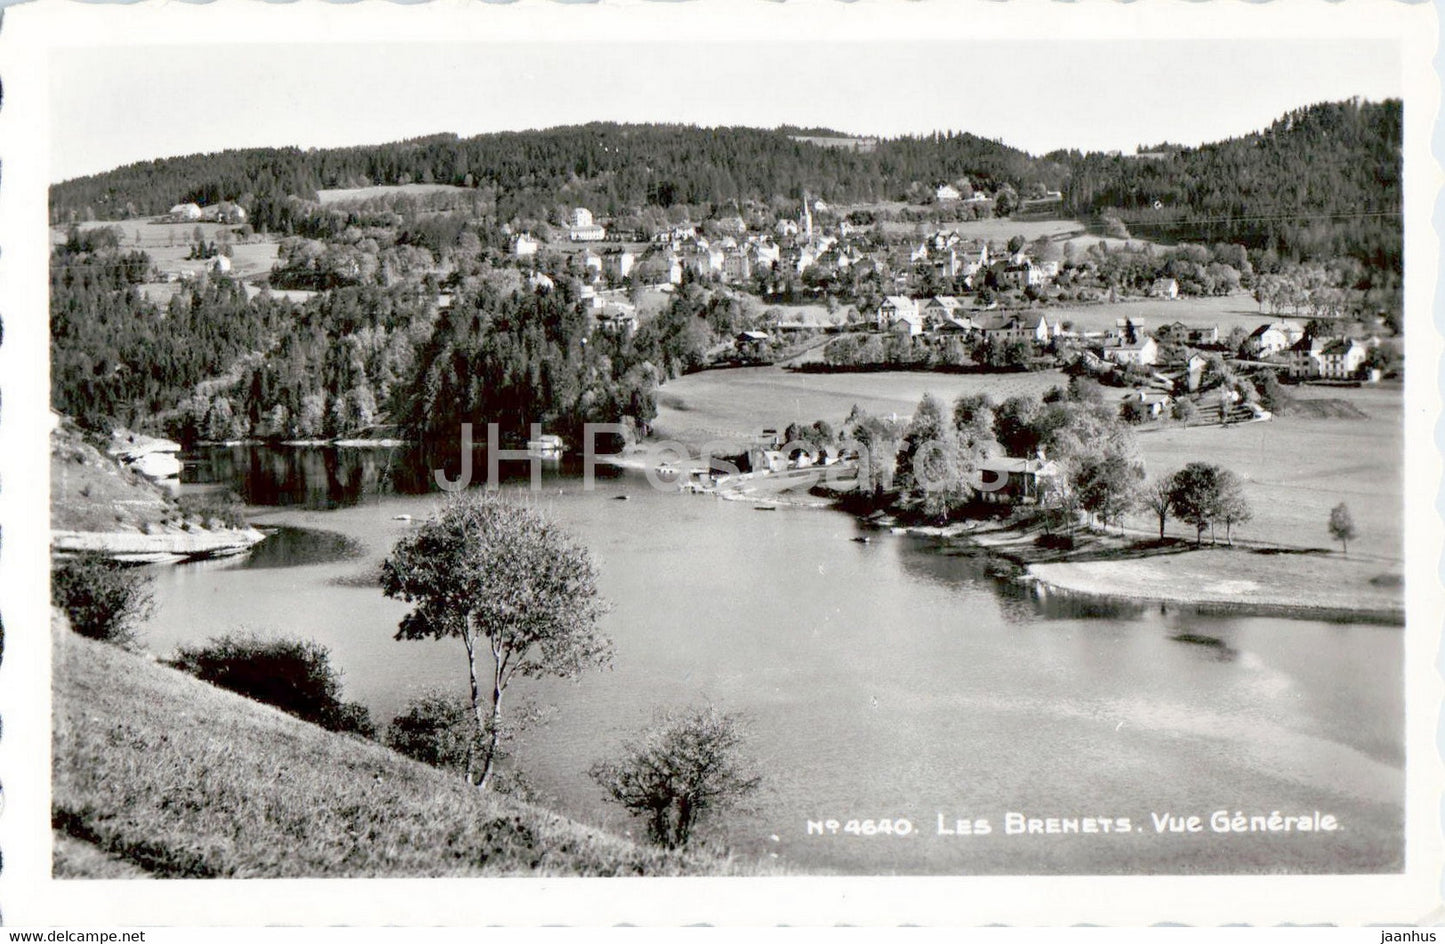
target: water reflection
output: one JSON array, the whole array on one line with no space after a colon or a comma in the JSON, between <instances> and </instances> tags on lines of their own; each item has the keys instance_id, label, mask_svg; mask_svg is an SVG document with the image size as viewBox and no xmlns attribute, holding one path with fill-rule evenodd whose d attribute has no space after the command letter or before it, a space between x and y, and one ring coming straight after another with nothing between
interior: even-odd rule
<instances>
[{"instance_id":1,"label":"water reflection","mask_svg":"<svg viewBox=\"0 0 1445 944\"><path fill-rule=\"evenodd\" d=\"M289 567L331 562L360 556L365 551L360 542L339 533L322 530L284 526L264 528L268 537L245 555L240 566L247 568L268 568Z\"/></svg>"},{"instance_id":2,"label":"water reflection","mask_svg":"<svg viewBox=\"0 0 1445 944\"><path fill-rule=\"evenodd\" d=\"M564 813L620 831L630 824L603 800L585 770L666 707L707 702L746 713L772 788L753 818L726 823L724 839L746 854L765 849L799 871L995 873L1390 871L1402 861L1403 730L1402 634L1395 628L1230 614L1041 593L987 555L932 540L868 530L836 512L792 509L757 515L748 504L655 491L638 474L598 468L599 489L586 495L572 465L548 468L542 494L514 493L553 514L598 557L600 588L615 607L602 626L618 647L613 669L565 682L538 680L528 691L558 709L555 722L527 737L524 770ZM174 567L158 572L159 611L147 632L156 652L243 625L298 632L326 646L344 673L347 697L365 703L383 725L415 694L440 685L465 694L460 644L394 641L407 606L378 592L373 570L387 549L436 506L425 464L386 451L213 450L189 469L193 481L223 482L251 500L321 509L271 516L360 540L368 554L291 570L234 563ZM1207 811L1224 808L1328 810L1351 824L1334 837L1143 837L1060 843L1053 837L987 836L965 843L921 834L908 843L808 836L804 824L821 816L908 816L920 827L941 812L1000 818L1005 811L1127 814L1146 824L1151 810ZM276 559L301 563L348 551L330 538L294 532L276 544ZM525 482L528 466L502 465L512 482Z\"/></svg>"},{"instance_id":3,"label":"water reflection","mask_svg":"<svg viewBox=\"0 0 1445 944\"><path fill-rule=\"evenodd\" d=\"M441 471L449 481L457 481L463 466L457 451L429 450L414 446L370 448L324 446L304 447L218 446L203 448L185 455L182 482L189 486L213 486L234 490L246 504L328 510L355 506L386 495L420 495L438 491L434 473ZM550 485L573 484L583 468L579 457L539 459L544 484ZM498 460L498 483L526 483L532 472L527 460ZM488 470L486 449L474 449L471 459L471 483L479 486L486 482ZM600 483L616 479L622 472L608 465L598 465L593 474Z\"/></svg>"}]
</instances>

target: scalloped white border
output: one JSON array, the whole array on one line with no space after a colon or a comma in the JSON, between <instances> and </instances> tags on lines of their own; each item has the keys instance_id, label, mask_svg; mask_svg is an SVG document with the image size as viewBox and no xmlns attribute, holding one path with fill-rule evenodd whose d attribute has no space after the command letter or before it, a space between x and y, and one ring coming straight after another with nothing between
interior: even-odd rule
<instances>
[{"instance_id":1,"label":"scalloped white border","mask_svg":"<svg viewBox=\"0 0 1445 944\"><path fill-rule=\"evenodd\" d=\"M0 349L0 613L8 630L0 680L0 774L5 806L0 818L0 913L10 926L227 925L643 924L808 925L1144 924L1438 923L1444 850L1440 833L1442 769L1435 729L1441 727L1440 622L1445 610L1441 475L1441 333L1427 325L1438 284L1441 169L1430 146L1440 108L1440 82L1433 67L1440 25L1435 7L1371 0L1180 3L1169 0L1053 2L834 0L559 3L528 0L505 5L474 0L332 5L306 0L286 5L225 0L207 5L147 3L121 7L43 0L6 8L0 30L0 76L5 94L0 113L0 311L5 333ZM52 882L49 875L49 681L46 313L47 61L56 47L145 42L266 42L273 36L343 42L431 40L749 42L767 36L818 42L954 39L1003 35L1060 38L1386 38L1399 40L1405 72L1407 380L1406 384L1407 792L1407 872L1399 876L642 879L340 880Z\"/></svg>"}]
</instances>

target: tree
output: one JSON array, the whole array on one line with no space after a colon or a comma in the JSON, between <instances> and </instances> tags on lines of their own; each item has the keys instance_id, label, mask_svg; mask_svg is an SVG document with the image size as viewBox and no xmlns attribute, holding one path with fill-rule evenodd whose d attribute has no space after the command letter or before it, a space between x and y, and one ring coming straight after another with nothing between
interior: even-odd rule
<instances>
[{"instance_id":1,"label":"tree","mask_svg":"<svg viewBox=\"0 0 1445 944\"><path fill-rule=\"evenodd\" d=\"M1086 511L1098 517L1105 527L1118 521L1136 500L1139 480L1143 478L1142 468L1129 462L1124 456L1115 452L1085 456L1077 461L1071 479L1080 506Z\"/></svg>"},{"instance_id":2,"label":"tree","mask_svg":"<svg viewBox=\"0 0 1445 944\"><path fill-rule=\"evenodd\" d=\"M595 627L606 606L597 592L595 567L588 551L543 514L508 502L493 493L470 492L456 495L441 512L397 543L381 568L384 594L417 605L398 626L397 639L459 638L466 649L470 688L470 706L483 736L469 758L468 773L473 783L485 790L491 779L502 733L502 704L508 686L517 676L574 678L585 669L610 664L612 645Z\"/></svg>"},{"instance_id":3,"label":"tree","mask_svg":"<svg viewBox=\"0 0 1445 944\"><path fill-rule=\"evenodd\" d=\"M153 591L154 578L146 572L120 564L99 554L87 553L61 562L53 569L51 583L52 603L66 612L71 628L82 635L127 648L137 645L139 641L138 625L148 617L154 608Z\"/></svg>"},{"instance_id":4,"label":"tree","mask_svg":"<svg viewBox=\"0 0 1445 944\"><path fill-rule=\"evenodd\" d=\"M1192 419L1197 415L1197 409L1193 401L1184 396L1174 401L1171 412L1174 419L1182 423L1187 427Z\"/></svg>"},{"instance_id":5,"label":"tree","mask_svg":"<svg viewBox=\"0 0 1445 944\"><path fill-rule=\"evenodd\" d=\"M1148 410L1139 399L1130 398L1122 403L1118 414L1121 420L1130 425L1139 425L1146 421L1150 415Z\"/></svg>"},{"instance_id":6,"label":"tree","mask_svg":"<svg viewBox=\"0 0 1445 944\"><path fill-rule=\"evenodd\" d=\"M1220 487L1220 467L1208 463L1192 462L1171 476L1170 507L1176 517L1196 527L1196 547L1202 542L1202 534L1206 527L1210 527L1218 514Z\"/></svg>"},{"instance_id":7,"label":"tree","mask_svg":"<svg viewBox=\"0 0 1445 944\"><path fill-rule=\"evenodd\" d=\"M897 454L896 479L900 488L913 491L919 483L915 482L914 460L920 449L939 440L945 427L951 425L946 417L944 404L930 393L925 393L907 426L900 449Z\"/></svg>"},{"instance_id":8,"label":"tree","mask_svg":"<svg viewBox=\"0 0 1445 944\"><path fill-rule=\"evenodd\" d=\"M1242 483L1236 474L1226 469L1221 469L1218 478L1219 493L1217 498L1216 517L1225 523L1227 543L1232 544L1232 529L1234 525L1247 523L1252 517L1252 510L1243 492Z\"/></svg>"},{"instance_id":9,"label":"tree","mask_svg":"<svg viewBox=\"0 0 1445 944\"><path fill-rule=\"evenodd\" d=\"M625 743L621 760L595 763L588 773L606 792L608 799L645 818L650 839L672 850L688 844L699 821L708 814L734 806L760 786L760 778L752 773L741 755L742 735L739 717L709 707L662 715L640 742Z\"/></svg>"},{"instance_id":10,"label":"tree","mask_svg":"<svg viewBox=\"0 0 1445 944\"><path fill-rule=\"evenodd\" d=\"M1165 537L1165 527L1172 507L1171 500L1171 491L1173 487L1172 477L1165 477L1148 483L1140 492L1140 503L1157 517L1159 524L1159 540L1163 541Z\"/></svg>"},{"instance_id":11,"label":"tree","mask_svg":"<svg viewBox=\"0 0 1445 944\"><path fill-rule=\"evenodd\" d=\"M1348 555L1348 542L1356 538L1358 533L1350 512L1346 504L1342 502L1331 509L1328 527L1332 537L1342 543L1344 554Z\"/></svg>"}]
</instances>

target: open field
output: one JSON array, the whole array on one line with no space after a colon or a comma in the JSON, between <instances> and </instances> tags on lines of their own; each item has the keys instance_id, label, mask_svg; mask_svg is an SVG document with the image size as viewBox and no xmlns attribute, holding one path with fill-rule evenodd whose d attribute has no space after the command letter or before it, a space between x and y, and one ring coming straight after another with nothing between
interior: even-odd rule
<instances>
[{"instance_id":1,"label":"open field","mask_svg":"<svg viewBox=\"0 0 1445 944\"><path fill-rule=\"evenodd\" d=\"M1171 427L1140 434L1139 441L1150 475L1166 474L1190 461L1209 461L1230 469L1242 477L1255 519L1234 531L1238 537L1298 547L1337 548L1326 529L1330 508L1342 501L1347 502L1361 536L1350 545L1350 557L1374 558L1382 570L1403 561L1403 393L1397 388L1330 388L1308 386L1288 389L1299 399L1338 399L1368 415L1360 420L1284 415L1267 422L1229 426ZM1128 522L1132 527L1157 530L1157 521L1136 513ZM1168 527L1171 534L1193 536L1190 527L1172 521Z\"/></svg>"},{"instance_id":2,"label":"open field","mask_svg":"<svg viewBox=\"0 0 1445 944\"><path fill-rule=\"evenodd\" d=\"M820 418L838 426L856 404L865 411L881 415L910 416L926 391L948 402L965 393L984 392L998 400L1020 394L1039 395L1066 380L1058 371L1008 374L950 374L919 372L897 372L822 374L791 373L774 366L699 372L667 382L658 391L659 412L654 425L657 438L699 443L710 439L753 440L765 426L781 428L794 421L808 424Z\"/></svg>"},{"instance_id":3,"label":"open field","mask_svg":"<svg viewBox=\"0 0 1445 944\"><path fill-rule=\"evenodd\" d=\"M122 235L121 248L125 250L140 249L148 253L159 272L173 275L205 271L210 260L190 260L185 258L191 247L195 232L199 227L206 241L215 241L220 230L234 231L237 227L214 223L162 223L149 220L99 221L80 224L82 230L106 227L116 227ZM248 242L232 241L232 275L237 278L268 274L277 260L278 240L266 238ZM64 242L64 228L51 228L52 243ZM160 298L161 294L153 294L152 298Z\"/></svg>"},{"instance_id":4,"label":"open field","mask_svg":"<svg viewBox=\"0 0 1445 944\"><path fill-rule=\"evenodd\" d=\"M825 303L813 304L765 304L761 306L763 311L771 316L775 315L780 323L793 326L803 325L819 329L843 324L850 310L856 310L850 305L839 305L830 313Z\"/></svg>"},{"instance_id":5,"label":"open field","mask_svg":"<svg viewBox=\"0 0 1445 944\"><path fill-rule=\"evenodd\" d=\"M1143 323L1149 330L1178 321L1190 326L1205 327L1218 324L1222 340L1236 325L1251 331L1263 324L1278 320L1281 316L1261 313L1255 301L1248 294L1241 293L1227 296L1183 297L1174 300L1160 299L1139 299L1089 305L1069 305L1049 306L1043 310L1051 322L1072 321L1074 330L1081 332L1103 331L1114 326L1117 320L1126 318Z\"/></svg>"},{"instance_id":6,"label":"open field","mask_svg":"<svg viewBox=\"0 0 1445 944\"><path fill-rule=\"evenodd\" d=\"M889 221L880 224L887 233L893 234L912 233L921 227L924 234L939 230L954 231L966 239L1000 240L1005 241L1017 235L1031 241L1041 237L1060 238L1072 234L1078 234L1070 238L1085 238L1085 225L1075 220L1016 220L1008 218L993 218L973 221L945 222L936 224Z\"/></svg>"},{"instance_id":7,"label":"open field","mask_svg":"<svg viewBox=\"0 0 1445 944\"><path fill-rule=\"evenodd\" d=\"M404 877L516 875L758 874L763 866L696 854L677 854L639 845L509 798L479 792L459 776L415 762L360 737L334 734L145 658L75 635L60 617L53 628L53 725L52 818L62 839L55 869L68 877L124 877L139 869L159 877Z\"/></svg>"},{"instance_id":8,"label":"open field","mask_svg":"<svg viewBox=\"0 0 1445 944\"><path fill-rule=\"evenodd\" d=\"M1267 422L1221 426L1165 427L1140 433L1140 448L1150 476L1169 473L1190 461L1213 461L1241 475L1254 513L1253 521L1234 530L1237 538L1301 548L1335 548L1326 527L1330 509L1342 500L1349 505L1361 535L1350 547L1350 557L1371 560L1376 572L1397 571L1403 556L1403 397L1398 388L1328 388L1307 386L1289 389L1298 399L1339 400L1365 414L1361 419L1320 418L1307 415L1284 415ZM1057 372L1018 374L944 374L920 372L802 374L769 367L707 371L672 380L659 389L659 412L655 423L656 437L695 444L711 439L742 442L757 436L763 428L824 419L837 426L855 404L874 414L909 416L925 391L949 401L966 392L986 392L997 401L1019 393L1037 396L1065 379ZM1147 514L1135 514L1125 523L1146 533L1158 528ZM1193 537L1187 525L1170 521L1169 534Z\"/></svg>"},{"instance_id":9,"label":"open field","mask_svg":"<svg viewBox=\"0 0 1445 944\"><path fill-rule=\"evenodd\" d=\"M381 185L362 188L328 189L317 191L318 201L324 205L355 201L362 201L380 196L395 195L421 196L435 193L450 192L464 192L466 188L443 184L406 184L404 185Z\"/></svg>"}]
</instances>

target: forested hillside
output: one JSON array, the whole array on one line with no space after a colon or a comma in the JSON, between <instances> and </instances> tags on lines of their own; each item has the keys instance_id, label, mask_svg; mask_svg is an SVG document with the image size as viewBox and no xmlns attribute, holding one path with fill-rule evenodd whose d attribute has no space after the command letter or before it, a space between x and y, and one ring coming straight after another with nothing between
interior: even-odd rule
<instances>
[{"instance_id":1,"label":"forested hillside","mask_svg":"<svg viewBox=\"0 0 1445 944\"><path fill-rule=\"evenodd\" d=\"M1373 103L1354 101L1313 105L1287 114L1264 131L1195 148L1161 147L1146 157L1062 151L1039 157L964 132L880 140L871 151L822 147L796 140L782 129L597 124L460 138L442 135L383 145L304 151L294 148L238 150L145 162L58 184L51 193L52 221L156 215L178 202L214 203L232 199L249 209L256 228L294 233L298 214L287 196L314 199L317 189L405 183L442 183L477 189L478 205L499 221L555 216L559 207L584 205L605 216L651 207L795 200L805 190L835 203L899 200L937 181L965 177L986 191L1002 187L1063 189L1065 211L1086 218L1115 214L1139 236L1197 242L1232 242L1306 259L1351 255L1370 265L1399 269L1402 105L1399 99Z\"/></svg>"},{"instance_id":2,"label":"forested hillside","mask_svg":"<svg viewBox=\"0 0 1445 944\"><path fill-rule=\"evenodd\" d=\"M314 198L316 189L404 183L439 183L496 190L500 217L538 216L559 205L586 205L605 215L644 205L709 204L799 196L805 190L839 202L899 199L911 184L966 175L983 186L1063 183L1065 168L1031 158L1022 151L969 134L946 134L882 141L874 152L863 153L802 143L780 131L664 125L597 124L534 131L489 134L465 139L443 135L390 144L302 152L296 148L239 150L146 162L59 184L52 190L52 221L161 214L177 202L235 200L250 209L258 227L267 223L257 206L290 195Z\"/></svg>"},{"instance_id":3,"label":"forested hillside","mask_svg":"<svg viewBox=\"0 0 1445 944\"><path fill-rule=\"evenodd\" d=\"M1373 103L1354 101L1315 105L1286 114L1264 131L1196 148L1159 147L1147 157L1086 154L1071 161L1071 179L1066 191L1066 207L1080 215L1114 211L1136 236L1206 243L1231 242L1312 260L1351 256L1372 267L1398 271L1401 263L1402 103L1398 100Z\"/></svg>"}]
</instances>

